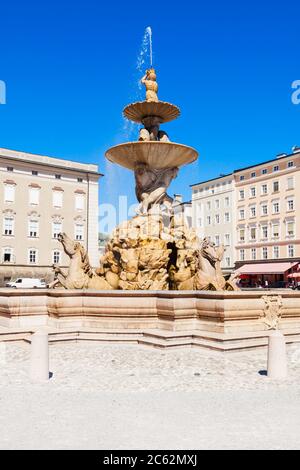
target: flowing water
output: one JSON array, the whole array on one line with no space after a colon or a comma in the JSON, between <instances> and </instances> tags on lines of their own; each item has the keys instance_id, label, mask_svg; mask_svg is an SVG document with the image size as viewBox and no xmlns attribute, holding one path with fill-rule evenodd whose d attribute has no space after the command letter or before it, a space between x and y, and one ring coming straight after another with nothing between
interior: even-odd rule
<instances>
[{"instance_id":1,"label":"flowing water","mask_svg":"<svg viewBox=\"0 0 300 470\"><path fill-rule=\"evenodd\" d=\"M153 66L152 34L152 30L150 26L145 29L144 33L141 46L137 58L136 65L132 83L133 87L132 93L130 93L129 102L141 101L145 99L143 86L141 82L141 78L145 73L146 69ZM139 125L124 118L122 133L124 137L124 141L129 141L136 140L138 133Z\"/></svg>"}]
</instances>

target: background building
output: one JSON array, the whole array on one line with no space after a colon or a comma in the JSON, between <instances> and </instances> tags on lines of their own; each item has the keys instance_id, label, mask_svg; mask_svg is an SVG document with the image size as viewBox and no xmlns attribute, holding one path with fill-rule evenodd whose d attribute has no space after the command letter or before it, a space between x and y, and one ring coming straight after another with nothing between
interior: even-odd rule
<instances>
[{"instance_id":1,"label":"background building","mask_svg":"<svg viewBox=\"0 0 300 470\"><path fill-rule=\"evenodd\" d=\"M232 174L226 175L192 185L192 204L193 224L200 238L208 237L218 245L222 242L226 249L222 265L223 270L233 270L237 268L247 284L279 284L288 280L292 274L296 280L300 258L300 219L298 215L300 210L300 148L294 146L292 154L279 154L276 158L252 166L236 170Z\"/></svg>"},{"instance_id":2,"label":"background building","mask_svg":"<svg viewBox=\"0 0 300 470\"><path fill-rule=\"evenodd\" d=\"M0 251L1 260L0 267L0 284L3 285L7 280L17 277L40 277L48 280L53 277L52 270L53 263L68 266L68 260L62 249L61 245L57 240L58 233L63 231L83 244L88 251L91 265L98 266L98 183L99 175L97 165L78 163L66 160L5 149L0 149L0 172L1 192L0 201L2 232Z\"/></svg>"},{"instance_id":3,"label":"background building","mask_svg":"<svg viewBox=\"0 0 300 470\"><path fill-rule=\"evenodd\" d=\"M184 217L185 223L190 229L192 226L192 205L191 201L185 202L183 202L183 199L181 194L174 194L174 197L172 205L173 205L174 214L177 215L182 214Z\"/></svg>"},{"instance_id":4,"label":"background building","mask_svg":"<svg viewBox=\"0 0 300 470\"><path fill-rule=\"evenodd\" d=\"M233 174L228 175L222 175L214 179L205 181L192 185L192 214L193 226L196 230L199 237L202 238L207 237L217 245L223 244L225 248L225 254L221 265L225 273L234 271L235 255L235 225L236 223L235 218L236 214L235 205L235 187Z\"/></svg>"},{"instance_id":5,"label":"background building","mask_svg":"<svg viewBox=\"0 0 300 470\"><path fill-rule=\"evenodd\" d=\"M249 167L234 171L237 214L237 226L236 262L237 267L244 265L241 272L255 283L266 282L271 283L284 281L292 268L300 261L300 220L299 216L300 206L300 149L296 148L292 154L281 154L277 158ZM256 270L252 267L256 264ZM289 263L294 262L293 266Z\"/></svg>"}]
</instances>

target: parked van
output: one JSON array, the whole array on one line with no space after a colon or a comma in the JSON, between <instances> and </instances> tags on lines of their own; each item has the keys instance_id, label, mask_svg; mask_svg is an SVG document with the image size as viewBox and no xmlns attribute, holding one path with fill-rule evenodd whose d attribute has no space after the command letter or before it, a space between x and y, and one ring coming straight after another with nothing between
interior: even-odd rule
<instances>
[{"instance_id":1,"label":"parked van","mask_svg":"<svg viewBox=\"0 0 300 470\"><path fill-rule=\"evenodd\" d=\"M15 288L45 288L48 286L47 285L44 279L24 278L17 278L16 280L6 283L6 287Z\"/></svg>"}]
</instances>

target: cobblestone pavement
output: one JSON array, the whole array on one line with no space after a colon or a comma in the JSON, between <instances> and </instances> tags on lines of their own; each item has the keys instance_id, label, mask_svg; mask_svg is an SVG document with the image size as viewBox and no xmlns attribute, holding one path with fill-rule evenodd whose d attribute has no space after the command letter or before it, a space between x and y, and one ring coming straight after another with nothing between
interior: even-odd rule
<instances>
[{"instance_id":1,"label":"cobblestone pavement","mask_svg":"<svg viewBox=\"0 0 300 470\"><path fill-rule=\"evenodd\" d=\"M270 380L265 374L267 354L266 350L261 350L224 354L193 348L161 350L135 345L81 343L50 344L50 369L53 375L47 384L32 384L28 376L30 346L22 343L0 344L0 448L106 448L110 449L125 448L189 449L214 448L300 448L300 346L293 346L288 349L289 377L283 381Z\"/></svg>"}]
</instances>

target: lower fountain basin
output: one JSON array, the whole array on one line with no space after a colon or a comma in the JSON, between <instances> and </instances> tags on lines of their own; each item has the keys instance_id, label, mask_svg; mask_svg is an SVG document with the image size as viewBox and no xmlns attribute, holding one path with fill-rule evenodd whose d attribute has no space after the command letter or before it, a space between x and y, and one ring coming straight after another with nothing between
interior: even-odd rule
<instances>
[{"instance_id":1,"label":"lower fountain basin","mask_svg":"<svg viewBox=\"0 0 300 470\"><path fill-rule=\"evenodd\" d=\"M179 167L183 165L191 163L198 158L198 153L194 148L181 144L171 142L149 141L145 142L141 141L139 142L130 142L111 147L105 154L106 158L110 161L132 170L135 168L136 163L145 163L151 167L159 169L166 168Z\"/></svg>"}]
</instances>

